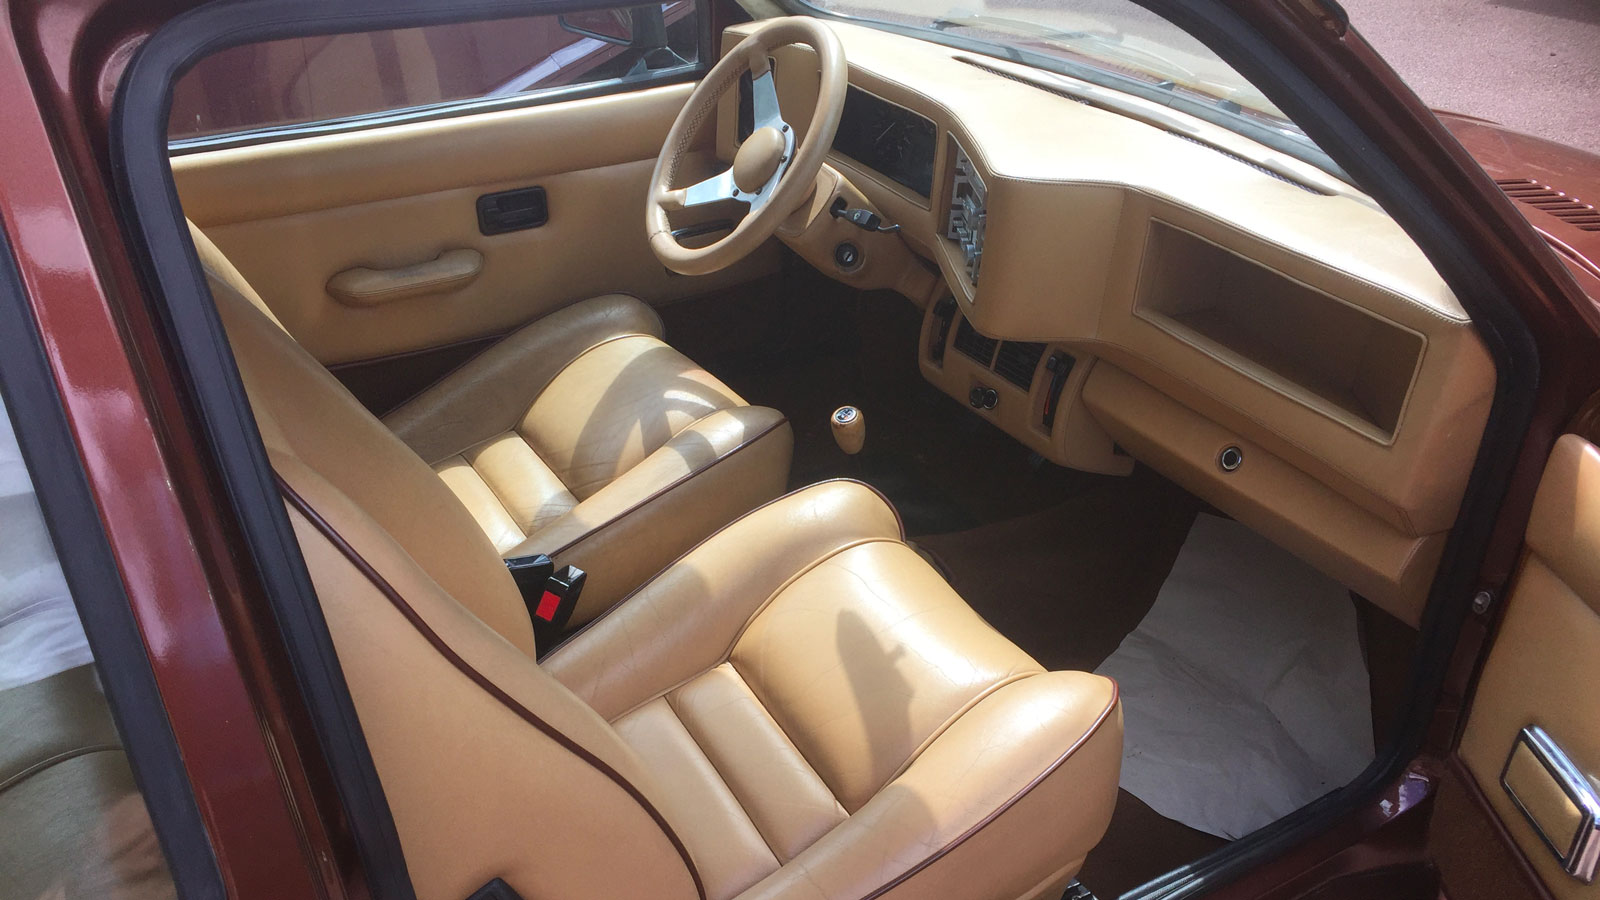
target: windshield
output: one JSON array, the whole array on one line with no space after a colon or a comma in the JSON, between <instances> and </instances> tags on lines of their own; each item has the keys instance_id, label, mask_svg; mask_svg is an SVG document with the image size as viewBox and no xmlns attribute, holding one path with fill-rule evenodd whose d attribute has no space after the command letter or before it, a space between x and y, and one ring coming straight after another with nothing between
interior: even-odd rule
<instances>
[{"instance_id":1,"label":"windshield","mask_svg":"<svg viewBox=\"0 0 1600 900\"><path fill-rule=\"evenodd\" d=\"M1128 0L980 0L952 5L949 0L804 0L809 6L830 14L911 29L987 46L991 53L1082 76L1084 66L1133 86L1163 92L1187 106L1202 105L1236 120L1235 125L1247 124L1305 141L1304 135L1265 96L1207 47L1170 22Z\"/></svg>"}]
</instances>

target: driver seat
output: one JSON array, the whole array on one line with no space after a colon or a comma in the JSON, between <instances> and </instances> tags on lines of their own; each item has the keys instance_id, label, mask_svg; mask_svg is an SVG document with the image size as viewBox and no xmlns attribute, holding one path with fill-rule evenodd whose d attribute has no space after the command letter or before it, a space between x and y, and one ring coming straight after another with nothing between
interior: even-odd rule
<instances>
[{"instance_id":1,"label":"driver seat","mask_svg":"<svg viewBox=\"0 0 1600 900\"><path fill-rule=\"evenodd\" d=\"M745 512L778 496L786 488L792 452L792 430L781 412L748 404L734 391L663 341L662 322L654 310L631 296L612 294L579 302L525 325L385 416L382 422L443 479L503 558L548 554L558 566L572 564L588 572L588 580L569 624L583 625L687 550L696 541ZM191 222L190 232L213 293L246 300L281 330L282 325L229 259Z\"/></svg>"}]
</instances>

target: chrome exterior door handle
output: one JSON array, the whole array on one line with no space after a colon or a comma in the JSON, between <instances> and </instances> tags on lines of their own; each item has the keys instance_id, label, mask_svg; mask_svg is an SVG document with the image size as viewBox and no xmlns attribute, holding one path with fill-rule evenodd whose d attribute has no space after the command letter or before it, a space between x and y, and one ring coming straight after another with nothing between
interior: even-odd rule
<instances>
[{"instance_id":1,"label":"chrome exterior door handle","mask_svg":"<svg viewBox=\"0 0 1600 900\"><path fill-rule=\"evenodd\" d=\"M1586 884L1593 882L1600 859L1600 798L1594 782L1572 760L1545 730L1536 725L1527 725L1519 733L1501 776L1501 785L1568 874Z\"/></svg>"}]
</instances>

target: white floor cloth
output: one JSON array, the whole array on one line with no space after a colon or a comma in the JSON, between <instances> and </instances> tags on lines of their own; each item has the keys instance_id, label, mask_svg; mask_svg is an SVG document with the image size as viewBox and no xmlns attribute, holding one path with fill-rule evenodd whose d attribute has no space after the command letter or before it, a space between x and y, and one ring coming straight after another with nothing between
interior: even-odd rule
<instances>
[{"instance_id":1,"label":"white floor cloth","mask_svg":"<svg viewBox=\"0 0 1600 900\"><path fill-rule=\"evenodd\" d=\"M1119 681L1126 722L1121 786L1165 816L1216 836L1238 838L1353 780L1374 757L1368 678L1359 645L1355 607L1344 588L1257 534L1230 520L1202 514L1197 519L1149 614L1097 671Z\"/></svg>"}]
</instances>

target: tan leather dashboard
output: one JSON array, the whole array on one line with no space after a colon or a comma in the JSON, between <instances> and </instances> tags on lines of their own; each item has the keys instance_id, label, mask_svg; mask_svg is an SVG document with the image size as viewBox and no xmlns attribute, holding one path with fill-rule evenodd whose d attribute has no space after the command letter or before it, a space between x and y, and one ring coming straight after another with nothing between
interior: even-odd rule
<instances>
[{"instance_id":1,"label":"tan leather dashboard","mask_svg":"<svg viewBox=\"0 0 1600 900\"><path fill-rule=\"evenodd\" d=\"M1457 300L1419 249L1374 201L1321 171L1185 114L998 60L863 27L834 23L846 51L852 86L932 121L937 133L931 196L927 198L835 151L828 160L901 232L906 246L941 271L956 308L926 308L921 366L928 379L1058 463L1099 471L1126 471L1125 451L1277 540L1408 622L1416 622L1484 427L1494 383L1493 364ZM788 47L774 56L781 102L788 122L806 121L816 89L815 62L806 48ZM958 163L982 182L981 262L973 279L961 238L951 238L950 206L972 192L953 187ZM729 92L719 114L718 154L728 158L736 146L736 98ZM1059 353L1072 357L1071 373L1054 383Z\"/></svg>"}]
</instances>

